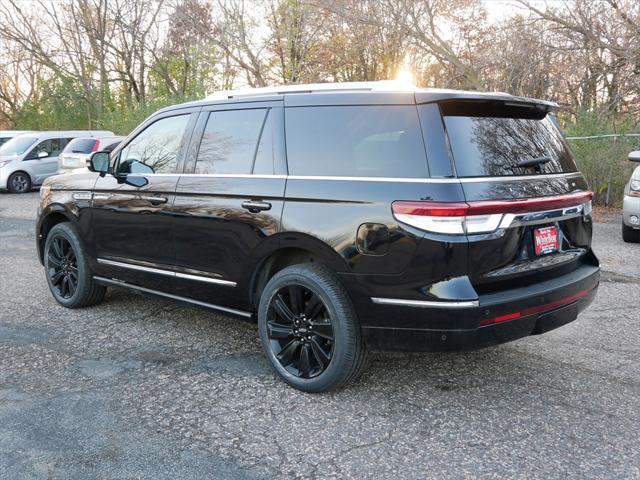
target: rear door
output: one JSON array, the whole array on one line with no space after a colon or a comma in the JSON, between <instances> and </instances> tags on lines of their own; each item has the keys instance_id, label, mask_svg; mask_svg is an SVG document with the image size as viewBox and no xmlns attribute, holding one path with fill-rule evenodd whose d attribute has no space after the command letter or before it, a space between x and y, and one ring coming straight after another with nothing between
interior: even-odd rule
<instances>
[{"instance_id":1,"label":"rear door","mask_svg":"<svg viewBox=\"0 0 640 480\"><path fill-rule=\"evenodd\" d=\"M584 178L578 171L573 157L554 117L534 104L512 104L495 101L453 101L440 103L440 107L450 146L456 175L460 180L475 223L466 222L469 242L469 270L471 281L479 293L524 285L568 272L584 261L595 261L590 249L591 235L591 196Z\"/></svg>"},{"instance_id":2,"label":"rear door","mask_svg":"<svg viewBox=\"0 0 640 480\"><path fill-rule=\"evenodd\" d=\"M279 231L285 186L283 119L281 102L261 102L249 104L216 106L202 109L186 168L178 183L174 208L175 217L174 236L176 252L177 283L179 294L218 305L249 307L247 290L256 264L277 240L275 236Z\"/></svg>"},{"instance_id":3,"label":"rear door","mask_svg":"<svg viewBox=\"0 0 640 480\"><path fill-rule=\"evenodd\" d=\"M163 291L171 291L171 282L167 282L167 276L173 276L174 253L172 232L173 220L172 209L179 172L182 168L184 156L197 115L197 111L182 110L157 117L139 129L115 154L114 173L98 177L94 190L92 204L93 244L101 275Z\"/></svg>"}]
</instances>

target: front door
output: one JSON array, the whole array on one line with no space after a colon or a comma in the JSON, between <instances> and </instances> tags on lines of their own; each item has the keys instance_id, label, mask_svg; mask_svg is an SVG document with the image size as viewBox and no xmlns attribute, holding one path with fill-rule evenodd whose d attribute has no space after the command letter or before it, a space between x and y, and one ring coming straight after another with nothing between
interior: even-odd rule
<instances>
[{"instance_id":1,"label":"front door","mask_svg":"<svg viewBox=\"0 0 640 480\"><path fill-rule=\"evenodd\" d=\"M221 306L249 309L247 294L252 272L259 261L277 240L285 190L283 115L280 101L242 106L235 105L213 107L201 113L185 172L181 177L176 191L174 240L176 248L176 269L182 273L177 280L178 294Z\"/></svg>"},{"instance_id":2,"label":"front door","mask_svg":"<svg viewBox=\"0 0 640 480\"><path fill-rule=\"evenodd\" d=\"M92 239L98 264L97 271L99 275L142 286L163 291L170 291L171 283L166 277L172 275L174 259L172 232L173 217L172 210L179 172L190 135L191 127L196 118L196 113L185 113L178 115L172 115L154 119L144 125L114 153L113 173L99 177L95 186L92 202Z\"/></svg>"}]
</instances>

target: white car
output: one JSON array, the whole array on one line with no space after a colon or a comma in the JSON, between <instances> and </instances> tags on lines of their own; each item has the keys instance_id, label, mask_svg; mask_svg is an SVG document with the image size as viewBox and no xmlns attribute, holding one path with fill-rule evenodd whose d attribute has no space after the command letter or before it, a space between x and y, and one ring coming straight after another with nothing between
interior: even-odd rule
<instances>
[{"instance_id":1,"label":"white car","mask_svg":"<svg viewBox=\"0 0 640 480\"><path fill-rule=\"evenodd\" d=\"M58 155L71 140L78 137L98 137L113 136L113 132L105 131L86 131L54 131L32 132L16 136L0 147L0 189L7 189L13 193L24 193L29 191L33 185L39 185L47 178L57 173L58 167Z\"/></svg>"},{"instance_id":2,"label":"white car","mask_svg":"<svg viewBox=\"0 0 640 480\"><path fill-rule=\"evenodd\" d=\"M637 166L632 174L629 181L625 187L625 191L623 203L623 217L622 234L624 242L640 242L640 166ZM629 160L635 162L640 162L640 151L633 151L628 156Z\"/></svg>"},{"instance_id":3,"label":"white car","mask_svg":"<svg viewBox=\"0 0 640 480\"><path fill-rule=\"evenodd\" d=\"M0 130L0 147L5 143L15 137L22 134L30 132L31 131L23 130Z\"/></svg>"},{"instance_id":4,"label":"white car","mask_svg":"<svg viewBox=\"0 0 640 480\"><path fill-rule=\"evenodd\" d=\"M111 152L125 138L121 136L109 136L107 137L79 137L69 142L59 156L59 163L58 174L77 173L88 172L87 166L92 153L99 151Z\"/></svg>"}]
</instances>

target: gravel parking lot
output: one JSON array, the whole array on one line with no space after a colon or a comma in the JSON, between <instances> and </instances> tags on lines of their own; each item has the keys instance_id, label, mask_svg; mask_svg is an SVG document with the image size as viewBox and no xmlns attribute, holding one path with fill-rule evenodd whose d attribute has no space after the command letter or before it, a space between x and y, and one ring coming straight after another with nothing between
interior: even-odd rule
<instances>
[{"instance_id":1,"label":"gravel parking lot","mask_svg":"<svg viewBox=\"0 0 640 480\"><path fill-rule=\"evenodd\" d=\"M50 296L35 250L34 223L38 192L20 196L0 192L0 478L408 478L640 478L640 342L638 304L640 289L640 246L622 243L619 217L609 216L595 226L595 249L602 262L603 278L596 302L574 323L549 333L471 354L376 355L362 379L344 391L315 396L294 391L275 378L262 356L255 325L204 311L112 290L103 305L73 312L58 306Z\"/></svg>"}]
</instances>

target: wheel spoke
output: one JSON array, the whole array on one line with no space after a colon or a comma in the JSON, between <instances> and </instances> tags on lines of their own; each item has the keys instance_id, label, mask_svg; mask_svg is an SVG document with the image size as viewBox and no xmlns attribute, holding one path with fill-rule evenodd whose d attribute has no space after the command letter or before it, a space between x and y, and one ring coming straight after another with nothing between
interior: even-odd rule
<instances>
[{"instance_id":1,"label":"wheel spoke","mask_svg":"<svg viewBox=\"0 0 640 480\"><path fill-rule=\"evenodd\" d=\"M297 285L290 285L288 288L289 292L291 309L294 314L297 315L303 312L302 299L302 292L301 288Z\"/></svg>"},{"instance_id":2,"label":"wheel spoke","mask_svg":"<svg viewBox=\"0 0 640 480\"><path fill-rule=\"evenodd\" d=\"M273 304L274 308L281 318L288 322L292 324L294 321L294 315L287 305L281 294L278 293L275 298Z\"/></svg>"},{"instance_id":3,"label":"wheel spoke","mask_svg":"<svg viewBox=\"0 0 640 480\"><path fill-rule=\"evenodd\" d=\"M51 275L50 273L50 277L52 285L57 285L64 275L63 275L62 271L55 271L54 269L54 273Z\"/></svg>"},{"instance_id":4,"label":"wheel spoke","mask_svg":"<svg viewBox=\"0 0 640 480\"><path fill-rule=\"evenodd\" d=\"M282 366L286 366L290 364L300 344L300 342L296 339L292 339L277 355L277 357Z\"/></svg>"},{"instance_id":5,"label":"wheel spoke","mask_svg":"<svg viewBox=\"0 0 640 480\"><path fill-rule=\"evenodd\" d=\"M310 345L306 344L302 346L300 355L299 368L301 372L301 376L304 378L309 378L311 368L310 363L309 346Z\"/></svg>"},{"instance_id":6,"label":"wheel spoke","mask_svg":"<svg viewBox=\"0 0 640 480\"><path fill-rule=\"evenodd\" d=\"M66 275L62 275L62 281L60 285L60 295L65 298L67 297L68 289L68 279Z\"/></svg>"},{"instance_id":7,"label":"wheel spoke","mask_svg":"<svg viewBox=\"0 0 640 480\"><path fill-rule=\"evenodd\" d=\"M76 278L71 274L67 275L68 280L69 290L70 296L73 296L77 288L77 278Z\"/></svg>"},{"instance_id":8,"label":"wheel spoke","mask_svg":"<svg viewBox=\"0 0 640 480\"><path fill-rule=\"evenodd\" d=\"M53 255L54 254L50 252L47 258L49 263L52 264L57 267L60 267L62 264L61 260Z\"/></svg>"},{"instance_id":9,"label":"wheel spoke","mask_svg":"<svg viewBox=\"0 0 640 480\"><path fill-rule=\"evenodd\" d=\"M305 307L305 311L304 312L307 319L311 320L315 319L317 315L321 312L324 306L320 298L316 293L312 293L310 298L307 303Z\"/></svg>"},{"instance_id":10,"label":"wheel spoke","mask_svg":"<svg viewBox=\"0 0 640 480\"><path fill-rule=\"evenodd\" d=\"M293 336L293 328L290 326L281 324L274 322L268 322L267 326L268 330L268 334L269 338L274 339L287 339Z\"/></svg>"},{"instance_id":11,"label":"wheel spoke","mask_svg":"<svg viewBox=\"0 0 640 480\"><path fill-rule=\"evenodd\" d=\"M52 246L54 254L57 258L62 259L64 255L62 249L61 242L60 244L60 240L57 236L52 242Z\"/></svg>"},{"instance_id":12,"label":"wheel spoke","mask_svg":"<svg viewBox=\"0 0 640 480\"><path fill-rule=\"evenodd\" d=\"M324 350L316 338L311 340L311 346L313 354L322 369L326 368L330 361L329 355Z\"/></svg>"},{"instance_id":13,"label":"wheel spoke","mask_svg":"<svg viewBox=\"0 0 640 480\"><path fill-rule=\"evenodd\" d=\"M317 335L328 340L333 341L333 330L331 324L327 322L311 322L312 330L313 334Z\"/></svg>"}]
</instances>

